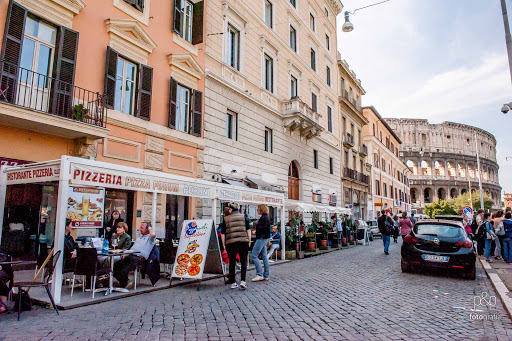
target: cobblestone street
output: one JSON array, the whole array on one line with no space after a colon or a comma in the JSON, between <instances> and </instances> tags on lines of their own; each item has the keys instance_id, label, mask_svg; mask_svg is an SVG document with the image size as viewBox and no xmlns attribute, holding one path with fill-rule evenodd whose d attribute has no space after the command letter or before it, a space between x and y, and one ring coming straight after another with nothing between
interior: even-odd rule
<instances>
[{"instance_id":1,"label":"cobblestone street","mask_svg":"<svg viewBox=\"0 0 512 341\"><path fill-rule=\"evenodd\" d=\"M158 339L187 340L406 340L414 339L455 340L510 340L512 336L512 324L499 300L494 310L478 313L486 315L496 312L500 315L495 321L469 320L474 297L482 293L495 294L482 269L478 269L476 282L452 276L438 276L430 274L402 274L400 268L399 243L391 245L389 257L383 254L380 239L367 246L360 246L278 266L271 267L271 282L250 283L247 291L231 290L220 279L204 283L199 292L196 285L189 285L82 308L64 311L58 316L51 310L39 309L23 313L19 323L15 313L0 316L0 339L9 340L108 340L153 340ZM249 280L254 274L252 270L248 275Z\"/></svg>"}]
</instances>

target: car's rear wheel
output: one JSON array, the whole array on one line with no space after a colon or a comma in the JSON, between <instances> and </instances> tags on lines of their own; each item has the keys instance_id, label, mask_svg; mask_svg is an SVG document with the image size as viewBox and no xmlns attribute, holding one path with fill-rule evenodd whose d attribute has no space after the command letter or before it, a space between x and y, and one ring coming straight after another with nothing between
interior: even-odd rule
<instances>
[{"instance_id":1,"label":"car's rear wheel","mask_svg":"<svg viewBox=\"0 0 512 341\"><path fill-rule=\"evenodd\" d=\"M474 264L472 267L465 275L466 278L471 280L475 280L476 278L476 267Z\"/></svg>"},{"instance_id":2,"label":"car's rear wheel","mask_svg":"<svg viewBox=\"0 0 512 341\"><path fill-rule=\"evenodd\" d=\"M401 268L402 272L406 273L411 272L411 270L410 266L407 265L403 260L402 258L401 263Z\"/></svg>"}]
</instances>

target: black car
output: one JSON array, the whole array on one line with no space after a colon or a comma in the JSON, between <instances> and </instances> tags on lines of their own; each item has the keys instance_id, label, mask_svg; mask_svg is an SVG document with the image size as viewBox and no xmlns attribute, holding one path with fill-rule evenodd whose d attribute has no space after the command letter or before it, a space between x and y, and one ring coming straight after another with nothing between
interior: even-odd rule
<instances>
[{"instance_id":1,"label":"black car","mask_svg":"<svg viewBox=\"0 0 512 341\"><path fill-rule=\"evenodd\" d=\"M409 272L413 268L427 268L441 270L453 270L463 273L467 278L475 280L476 276L476 253L472 242L466 232L461 223L455 221L443 220L422 220L415 224L410 233L405 238L401 250L401 268L403 272Z\"/></svg>"}]
</instances>

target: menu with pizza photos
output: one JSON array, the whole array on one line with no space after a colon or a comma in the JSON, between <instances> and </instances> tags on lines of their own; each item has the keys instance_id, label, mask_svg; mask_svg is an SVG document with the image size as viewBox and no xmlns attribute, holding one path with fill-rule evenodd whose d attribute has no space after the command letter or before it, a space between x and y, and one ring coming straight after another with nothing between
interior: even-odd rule
<instances>
[{"instance_id":1,"label":"menu with pizza photos","mask_svg":"<svg viewBox=\"0 0 512 341\"><path fill-rule=\"evenodd\" d=\"M71 186L68 199L67 200L68 207L67 212L67 218L71 220L74 228L103 228L105 189L101 188Z\"/></svg>"},{"instance_id":2,"label":"menu with pizza photos","mask_svg":"<svg viewBox=\"0 0 512 341\"><path fill-rule=\"evenodd\" d=\"M203 220L187 220L183 222L179 245L173 271L172 277L185 278L202 278L212 230L213 220L209 219Z\"/></svg>"}]
</instances>

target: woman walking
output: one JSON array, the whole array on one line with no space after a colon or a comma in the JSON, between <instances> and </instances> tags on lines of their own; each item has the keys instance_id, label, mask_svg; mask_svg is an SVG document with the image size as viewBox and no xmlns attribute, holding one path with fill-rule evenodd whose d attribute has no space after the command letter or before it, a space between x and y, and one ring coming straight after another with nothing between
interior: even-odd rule
<instances>
[{"instance_id":1,"label":"woman walking","mask_svg":"<svg viewBox=\"0 0 512 341\"><path fill-rule=\"evenodd\" d=\"M404 212L403 211L402 216L399 222L400 233L402 237L402 240L404 240L405 236L409 234L410 233L413 226L412 222L411 221L407 216L406 212Z\"/></svg>"},{"instance_id":2,"label":"woman walking","mask_svg":"<svg viewBox=\"0 0 512 341\"><path fill-rule=\"evenodd\" d=\"M256 276L251 280L254 282L265 280L269 280L269 264L266 247L269 241L270 237L270 230L271 228L270 219L268 215L269 210L267 206L263 204L259 204L257 210L257 214L261 215L259 219L256 223L256 240L252 252L252 259L256 269ZM264 273L259 260L259 255L261 255L263 260L264 268Z\"/></svg>"},{"instance_id":3,"label":"woman walking","mask_svg":"<svg viewBox=\"0 0 512 341\"><path fill-rule=\"evenodd\" d=\"M394 221L394 228L393 233L394 243L397 243L397 239L399 234L399 219L398 215L394 215L393 219Z\"/></svg>"}]
</instances>

